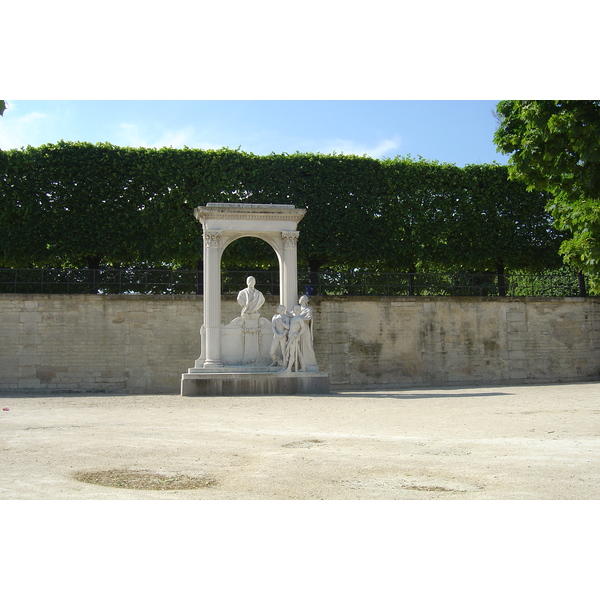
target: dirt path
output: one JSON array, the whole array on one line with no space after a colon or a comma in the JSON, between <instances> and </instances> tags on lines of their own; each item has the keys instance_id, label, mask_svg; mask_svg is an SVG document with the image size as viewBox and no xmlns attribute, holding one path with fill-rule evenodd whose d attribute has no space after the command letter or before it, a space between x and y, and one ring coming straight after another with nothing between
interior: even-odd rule
<instances>
[{"instance_id":1,"label":"dirt path","mask_svg":"<svg viewBox=\"0 0 600 600\"><path fill-rule=\"evenodd\" d=\"M0 417L0 499L348 499L355 500L494 499L600 499L600 383L537 386L457 388L335 393L323 397L238 397L184 398L179 396L91 395L0 395ZM80 480L107 477L105 486Z\"/></svg>"}]
</instances>

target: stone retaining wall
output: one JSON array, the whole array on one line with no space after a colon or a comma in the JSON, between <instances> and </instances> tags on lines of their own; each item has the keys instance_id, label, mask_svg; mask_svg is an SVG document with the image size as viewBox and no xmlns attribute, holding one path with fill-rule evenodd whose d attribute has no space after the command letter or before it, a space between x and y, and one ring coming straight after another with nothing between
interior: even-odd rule
<instances>
[{"instance_id":1,"label":"stone retaining wall","mask_svg":"<svg viewBox=\"0 0 600 600\"><path fill-rule=\"evenodd\" d=\"M600 298L568 298L376 297L312 297L311 302L315 316L315 349L320 369L329 373L332 388L401 387L456 384L533 383L600 380ZM202 296L117 296L1 294L0 299L0 389L99 390L160 391L178 393L182 373L193 366L200 353L199 329L202 322ZM239 308L234 297L222 297L223 323L239 315ZM279 298L269 297L260 314L268 318L274 313Z\"/></svg>"}]
</instances>

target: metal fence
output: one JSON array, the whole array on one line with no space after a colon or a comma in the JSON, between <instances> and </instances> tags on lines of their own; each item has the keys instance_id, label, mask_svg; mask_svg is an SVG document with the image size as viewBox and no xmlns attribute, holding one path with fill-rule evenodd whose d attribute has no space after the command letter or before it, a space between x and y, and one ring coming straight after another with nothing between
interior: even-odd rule
<instances>
[{"instance_id":1,"label":"metal fence","mask_svg":"<svg viewBox=\"0 0 600 600\"><path fill-rule=\"evenodd\" d=\"M340 295L363 296L367 295L464 296L534 296L567 297L584 295L580 279L567 268L555 271L526 274L512 273L499 277L495 274L449 273L377 273L352 271L298 272L299 290L312 295ZM123 269L14 269L0 268L0 293L93 294L203 294L203 271L192 270L127 268ZM256 278L257 288L266 294L279 295L279 271L223 271L222 276L222 295L235 294L246 285L247 276L252 275Z\"/></svg>"},{"instance_id":2,"label":"metal fence","mask_svg":"<svg viewBox=\"0 0 600 600\"><path fill-rule=\"evenodd\" d=\"M550 272L505 274L501 277L493 273L352 273L337 272L319 273L318 279L313 284L308 277L302 282L319 294L367 295L454 296L525 296L568 297L586 295L585 289L576 274L567 270L559 270Z\"/></svg>"}]
</instances>

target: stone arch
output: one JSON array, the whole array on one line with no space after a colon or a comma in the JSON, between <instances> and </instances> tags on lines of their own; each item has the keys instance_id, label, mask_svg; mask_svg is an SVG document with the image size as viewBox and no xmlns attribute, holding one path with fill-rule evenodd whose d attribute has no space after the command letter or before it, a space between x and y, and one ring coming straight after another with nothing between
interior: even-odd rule
<instances>
[{"instance_id":1,"label":"stone arch","mask_svg":"<svg viewBox=\"0 0 600 600\"><path fill-rule=\"evenodd\" d=\"M201 222L203 229L203 282L204 322L206 345L204 367L222 367L221 352L221 284L221 260L224 249L234 241L243 237L257 237L268 243L275 251L279 261L280 289L280 304L290 308L297 302L297 241L299 234L296 227L307 211L288 205L217 203L209 203L205 206L196 208L193 215Z\"/></svg>"},{"instance_id":2,"label":"stone arch","mask_svg":"<svg viewBox=\"0 0 600 600\"><path fill-rule=\"evenodd\" d=\"M225 250L234 242L244 238L255 238L265 242L273 249L278 259L279 266L283 260L283 256L280 251L273 242L268 236L264 236L259 233L253 232L246 232L232 237L225 242L221 254L221 259Z\"/></svg>"},{"instance_id":3,"label":"stone arch","mask_svg":"<svg viewBox=\"0 0 600 600\"><path fill-rule=\"evenodd\" d=\"M274 256L278 267L273 264L271 266L272 269L278 268L278 272L275 289L273 287L274 280L269 282L269 292L265 291L264 287L268 283L258 275L257 287L264 293L280 293L272 290L280 290L281 280L281 268L283 257L279 250L270 240L265 238L259 234L251 233L245 233L231 238L225 243L221 253L220 262L221 266L229 248L241 240L253 239L257 240L261 243L262 251L269 255L269 260L272 261ZM234 253L238 250L235 248L228 251ZM231 259L231 253L227 256ZM229 293L232 291L229 286ZM245 283L246 277L243 280Z\"/></svg>"}]
</instances>

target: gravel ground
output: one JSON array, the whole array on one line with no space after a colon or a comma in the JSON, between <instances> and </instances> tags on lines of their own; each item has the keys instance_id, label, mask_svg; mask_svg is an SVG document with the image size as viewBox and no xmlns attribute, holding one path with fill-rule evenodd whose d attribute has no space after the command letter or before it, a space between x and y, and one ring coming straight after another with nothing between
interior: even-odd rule
<instances>
[{"instance_id":1,"label":"gravel ground","mask_svg":"<svg viewBox=\"0 0 600 600\"><path fill-rule=\"evenodd\" d=\"M0 394L0 499L71 500L170 500L289 500L596 500L600 498L600 383L578 384L337 392L326 396L248 397L183 397L176 395L67 395Z\"/></svg>"}]
</instances>

